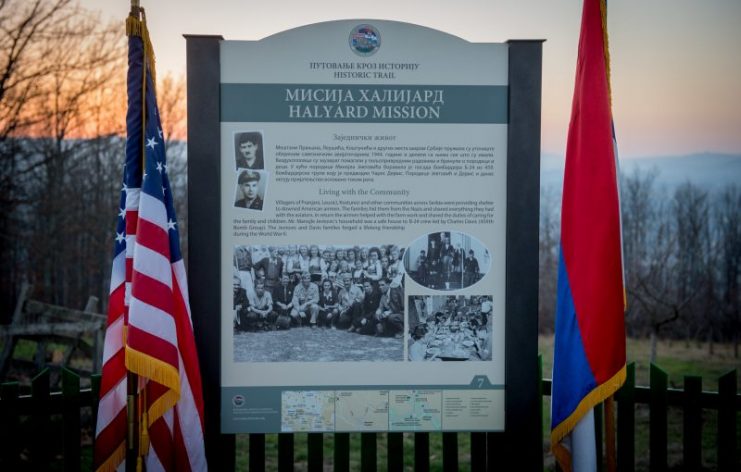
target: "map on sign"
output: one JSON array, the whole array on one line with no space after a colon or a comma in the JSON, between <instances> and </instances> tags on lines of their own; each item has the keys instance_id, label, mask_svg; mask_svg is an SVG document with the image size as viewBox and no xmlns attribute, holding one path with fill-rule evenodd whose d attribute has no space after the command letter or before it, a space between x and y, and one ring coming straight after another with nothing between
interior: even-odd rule
<instances>
[{"instance_id":1,"label":"map on sign","mask_svg":"<svg viewBox=\"0 0 741 472\"><path fill-rule=\"evenodd\" d=\"M386 431L388 427L389 395L388 390L372 391L337 391L335 399L335 431Z\"/></svg>"},{"instance_id":2,"label":"map on sign","mask_svg":"<svg viewBox=\"0 0 741 472\"><path fill-rule=\"evenodd\" d=\"M281 432L328 432L334 430L334 404L335 396L333 391L283 391L281 397Z\"/></svg>"},{"instance_id":3,"label":"map on sign","mask_svg":"<svg viewBox=\"0 0 741 472\"><path fill-rule=\"evenodd\" d=\"M442 402L442 391L436 390L403 390L389 392L389 431L440 431L442 418L441 412Z\"/></svg>"}]
</instances>

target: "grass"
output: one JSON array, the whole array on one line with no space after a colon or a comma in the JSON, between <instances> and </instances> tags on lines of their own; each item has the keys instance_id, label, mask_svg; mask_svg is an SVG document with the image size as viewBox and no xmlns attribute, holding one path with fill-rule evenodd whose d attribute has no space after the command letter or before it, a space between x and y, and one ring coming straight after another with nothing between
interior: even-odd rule
<instances>
[{"instance_id":1,"label":"grass","mask_svg":"<svg viewBox=\"0 0 741 472\"><path fill-rule=\"evenodd\" d=\"M12 358L20 362L11 363L5 378L0 380L0 382L19 382L22 394L29 394L31 381L39 372L35 364L37 355L40 345L38 341L27 339L18 339L13 349ZM45 363L54 367L62 367L65 353L71 345L65 343L48 341L43 344L43 357ZM92 359L85 354L81 350L77 349L70 358L67 366L72 368L90 372L92 368ZM51 377L51 390L55 391L61 389L59 370L53 367ZM90 387L90 378L88 374L83 374L80 379L82 388ZM82 336L81 340L87 342L92 345L92 336ZM3 339L0 343L0 352L4 348L5 342Z\"/></svg>"},{"instance_id":2,"label":"grass","mask_svg":"<svg viewBox=\"0 0 741 472\"><path fill-rule=\"evenodd\" d=\"M733 358L733 347L729 344L714 344L714 354L709 355L707 344L692 342L666 340L658 342L656 364L669 374L669 388L682 388L684 375L695 375L703 377L703 390L716 391L718 377L735 368L741 384L741 359ZM626 346L626 356L629 363L634 362L636 366L636 385L649 385L649 362L650 344L647 339L638 339L628 338ZM553 336L539 336L539 351L543 357L543 367L544 377L549 378L553 362Z\"/></svg>"}]
</instances>

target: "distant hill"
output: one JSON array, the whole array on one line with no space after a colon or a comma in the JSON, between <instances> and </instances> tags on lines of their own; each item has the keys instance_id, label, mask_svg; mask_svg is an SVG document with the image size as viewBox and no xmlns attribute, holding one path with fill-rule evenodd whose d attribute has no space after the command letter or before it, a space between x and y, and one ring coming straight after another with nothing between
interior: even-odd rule
<instances>
[{"instance_id":1,"label":"distant hill","mask_svg":"<svg viewBox=\"0 0 741 472\"><path fill-rule=\"evenodd\" d=\"M626 175L630 175L636 171L644 173L654 170L658 171L657 178L657 185L670 191L677 186L688 181L704 189L711 191L718 190L731 183L741 184L741 154L698 153L689 155L671 156L650 156L620 160L621 172ZM564 158L560 155L545 153L541 157L541 186L545 188L554 187L560 191L562 184L564 165Z\"/></svg>"}]
</instances>

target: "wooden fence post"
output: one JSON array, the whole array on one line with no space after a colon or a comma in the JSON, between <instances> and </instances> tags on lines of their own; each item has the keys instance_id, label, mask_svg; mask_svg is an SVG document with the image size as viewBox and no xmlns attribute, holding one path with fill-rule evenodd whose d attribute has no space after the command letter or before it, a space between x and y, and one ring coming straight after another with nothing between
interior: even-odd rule
<instances>
[{"instance_id":1,"label":"wooden fence post","mask_svg":"<svg viewBox=\"0 0 741 472\"><path fill-rule=\"evenodd\" d=\"M377 437L376 433L361 433L361 472L375 472L377 469Z\"/></svg>"},{"instance_id":2,"label":"wooden fence post","mask_svg":"<svg viewBox=\"0 0 741 472\"><path fill-rule=\"evenodd\" d=\"M702 409L701 403L702 385L702 377L696 376L684 376L684 383L683 422L683 460L685 470L701 470L701 457L702 423L701 417Z\"/></svg>"},{"instance_id":3,"label":"wooden fence post","mask_svg":"<svg viewBox=\"0 0 741 472\"><path fill-rule=\"evenodd\" d=\"M64 470L72 472L80 470L81 449L80 444L80 377L76 374L66 368L62 369L63 415L63 420Z\"/></svg>"},{"instance_id":4,"label":"wooden fence post","mask_svg":"<svg viewBox=\"0 0 741 472\"><path fill-rule=\"evenodd\" d=\"M18 382L10 382L0 385L0 399L2 399L2 405L0 409L0 451L0 464L4 470L19 470L20 446L19 437L18 433L20 424L20 419L17 410L19 387Z\"/></svg>"},{"instance_id":5,"label":"wooden fence post","mask_svg":"<svg viewBox=\"0 0 741 472\"><path fill-rule=\"evenodd\" d=\"M278 433L278 470L281 472L293 471L294 451L294 433ZM263 458L264 456L264 441L263 443ZM250 435L251 438L256 435Z\"/></svg>"},{"instance_id":6,"label":"wooden fence post","mask_svg":"<svg viewBox=\"0 0 741 472\"><path fill-rule=\"evenodd\" d=\"M310 433L307 435L308 463L308 472L323 472L323 433Z\"/></svg>"},{"instance_id":7,"label":"wooden fence post","mask_svg":"<svg viewBox=\"0 0 741 472\"><path fill-rule=\"evenodd\" d=\"M736 439L737 435L736 426L737 410L735 405L736 401L737 383L736 371L735 369L719 377L718 391L719 395L718 416L718 471L731 471L736 470Z\"/></svg>"},{"instance_id":8,"label":"wooden fence post","mask_svg":"<svg viewBox=\"0 0 741 472\"><path fill-rule=\"evenodd\" d=\"M349 453L350 437L349 433L334 433L334 472L349 472Z\"/></svg>"},{"instance_id":9,"label":"wooden fence post","mask_svg":"<svg viewBox=\"0 0 741 472\"><path fill-rule=\"evenodd\" d=\"M470 451L471 459L471 472L485 472L487 465L486 434L482 432L471 432L470 437L471 447Z\"/></svg>"},{"instance_id":10,"label":"wooden fence post","mask_svg":"<svg viewBox=\"0 0 741 472\"><path fill-rule=\"evenodd\" d=\"M457 471L459 466L458 461L458 434L454 432L442 432L443 452L443 470L448 471Z\"/></svg>"},{"instance_id":11,"label":"wooden fence post","mask_svg":"<svg viewBox=\"0 0 741 472\"><path fill-rule=\"evenodd\" d=\"M95 374L91 376L91 403L92 413L93 435L95 435L97 424L98 411L98 407L100 400L100 396L101 374Z\"/></svg>"},{"instance_id":12,"label":"wooden fence post","mask_svg":"<svg viewBox=\"0 0 741 472\"><path fill-rule=\"evenodd\" d=\"M34 430L36 434L32 443L31 456L34 470L44 470L48 469L51 454L52 436L50 433L50 375L48 369L45 369L32 379L33 419Z\"/></svg>"},{"instance_id":13,"label":"wooden fence post","mask_svg":"<svg viewBox=\"0 0 741 472\"><path fill-rule=\"evenodd\" d=\"M259 434L251 433L249 436L249 470L257 472L265 470L265 434ZM279 467L281 457L279 453ZM292 455L291 457L291 463L292 461Z\"/></svg>"},{"instance_id":14,"label":"wooden fence post","mask_svg":"<svg viewBox=\"0 0 741 472\"><path fill-rule=\"evenodd\" d=\"M617 460L618 469L622 472L632 472L635 468L635 363L629 363L626 368L626 380L624 385L615 395L618 404L617 427L617 441L618 439Z\"/></svg>"},{"instance_id":15,"label":"wooden fence post","mask_svg":"<svg viewBox=\"0 0 741 472\"><path fill-rule=\"evenodd\" d=\"M399 472L403 471L404 465L404 455L403 451L404 447L403 440L403 433L397 432L389 432L387 435L387 468L388 472Z\"/></svg>"},{"instance_id":16,"label":"wooden fence post","mask_svg":"<svg viewBox=\"0 0 741 472\"><path fill-rule=\"evenodd\" d=\"M429 457L429 433L414 433L414 458L415 456L414 465L414 471L419 472L427 471L430 469L429 464L430 464Z\"/></svg>"},{"instance_id":17,"label":"wooden fence post","mask_svg":"<svg viewBox=\"0 0 741 472\"><path fill-rule=\"evenodd\" d=\"M650 364L650 426L649 438L650 454L650 469L655 472L662 472L667 470L667 405L668 401L667 390L668 377L665 371L654 364Z\"/></svg>"}]
</instances>

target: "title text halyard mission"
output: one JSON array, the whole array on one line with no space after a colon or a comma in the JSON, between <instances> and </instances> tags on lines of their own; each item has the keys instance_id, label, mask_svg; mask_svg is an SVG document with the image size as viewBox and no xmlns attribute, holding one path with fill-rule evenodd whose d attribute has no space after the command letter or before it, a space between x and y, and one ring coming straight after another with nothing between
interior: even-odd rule
<instances>
[{"instance_id":1,"label":"title text halyard mission","mask_svg":"<svg viewBox=\"0 0 741 472\"><path fill-rule=\"evenodd\" d=\"M354 90L339 88L326 89L294 88L286 89L285 102L289 102L288 109L290 119L361 119L370 117L374 119L395 119L436 120L440 118L441 109L444 104L443 89L364 89Z\"/></svg>"}]
</instances>

